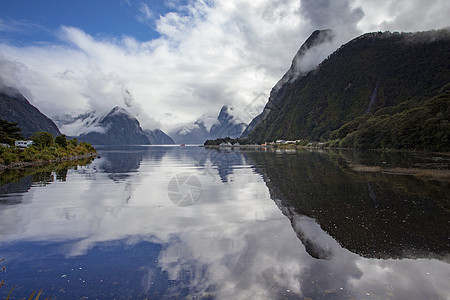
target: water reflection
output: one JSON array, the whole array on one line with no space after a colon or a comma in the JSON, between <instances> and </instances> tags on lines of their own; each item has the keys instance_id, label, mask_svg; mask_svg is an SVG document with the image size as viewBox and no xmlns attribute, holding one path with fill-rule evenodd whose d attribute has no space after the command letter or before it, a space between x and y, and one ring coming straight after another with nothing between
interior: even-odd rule
<instances>
[{"instance_id":1,"label":"water reflection","mask_svg":"<svg viewBox=\"0 0 450 300\"><path fill-rule=\"evenodd\" d=\"M55 299L78 299L84 296L102 298L152 298L193 297L227 299L328 298L425 298L444 299L450 296L447 283L450 274L447 239L441 240L447 233L448 213L439 206L449 198L437 200L430 195L441 192L416 189L411 193L406 189L410 185L418 186L414 178L374 173L359 173L348 168L348 156L334 152L294 153L208 149L196 147L140 147L128 149L101 149L102 157L86 167L67 170L66 181L54 181L46 186L34 184L21 193L22 205L0 205L1 257L5 257L8 270L6 281L11 284L19 283L18 295L26 296L32 289L41 288ZM168 191L169 181L186 172L199 179L202 193L195 205L177 206L171 201ZM0 295L6 295L9 290L0 288ZM413 222L428 222L430 217L432 226ZM421 259L397 259L406 257L421 257Z\"/></svg>"},{"instance_id":2,"label":"water reflection","mask_svg":"<svg viewBox=\"0 0 450 300\"><path fill-rule=\"evenodd\" d=\"M93 160L90 158L74 161L70 161L54 164L50 164L42 166L35 166L26 168L6 170L0 171L0 205L11 204L17 204L22 203L22 197L24 193L28 192L33 185L38 186L45 186L55 181L66 181L68 170L74 168L76 169L79 165L84 165L88 164Z\"/></svg>"},{"instance_id":3,"label":"water reflection","mask_svg":"<svg viewBox=\"0 0 450 300\"><path fill-rule=\"evenodd\" d=\"M301 152L294 155L287 154L275 156L270 153L254 152L248 154L257 165L262 167L258 170L264 175L272 197L279 200L279 205L288 217L291 212L312 217L319 223L321 227L346 248L363 256L380 258L427 257L431 255L447 255L449 249L447 224L450 219L446 204L449 200L448 190L441 188L449 183L422 180L411 176L367 172L357 172L348 168L348 164L343 154L334 152Z\"/></svg>"}]
</instances>

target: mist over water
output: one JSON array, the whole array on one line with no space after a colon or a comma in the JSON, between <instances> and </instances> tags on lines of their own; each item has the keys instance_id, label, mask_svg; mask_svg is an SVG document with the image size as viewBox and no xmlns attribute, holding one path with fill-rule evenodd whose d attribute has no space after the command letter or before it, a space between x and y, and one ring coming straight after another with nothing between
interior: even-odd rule
<instances>
[{"instance_id":1,"label":"mist over water","mask_svg":"<svg viewBox=\"0 0 450 300\"><path fill-rule=\"evenodd\" d=\"M448 183L439 179L431 180L409 175L393 174L386 172L361 172L362 166L380 166L385 170L401 167L448 170L448 157L371 152L335 151L281 151L142 146L100 148L101 158L88 165L65 169L22 172L20 179L12 173L2 173L2 180L11 177L13 182L3 182L0 191L0 255L8 271L0 276L8 284L0 288L0 295L5 297L13 285L18 285L14 292L15 297L28 297L32 290L43 289L43 296L55 299L78 299L85 297L101 299L150 298L268 299L309 297L314 299L371 298L414 299L447 299L450 295L447 282L450 274L448 235Z\"/></svg>"}]
</instances>

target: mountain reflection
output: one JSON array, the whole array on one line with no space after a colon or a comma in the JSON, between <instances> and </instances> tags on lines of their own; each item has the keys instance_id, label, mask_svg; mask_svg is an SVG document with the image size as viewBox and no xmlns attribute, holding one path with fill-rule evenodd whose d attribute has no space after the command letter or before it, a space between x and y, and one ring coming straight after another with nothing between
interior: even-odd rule
<instances>
[{"instance_id":1,"label":"mountain reflection","mask_svg":"<svg viewBox=\"0 0 450 300\"><path fill-rule=\"evenodd\" d=\"M152 151L154 149L143 146L97 146L97 150L101 152L102 158L99 167L102 172L107 173L112 180L117 181L123 180L129 177L131 172L136 172L139 168L141 163L144 158L157 161L161 161L162 157L167 153L168 149L160 147L157 151ZM127 155L122 154L126 151Z\"/></svg>"},{"instance_id":2,"label":"mountain reflection","mask_svg":"<svg viewBox=\"0 0 450 300\"><path fill-rule=\"evenodd\" d=\"M334 151L318 152L301 151L292 155L282 151L277 155L259 151L245 153L256 164L258 172L263 175L272 197L283 212L292 221L292 227L296 228L295 215L306 215L316 220L321 227L345 248L366 257L385 258L426 257L436 255L440 256L448 254L449 247L447 226L450 216L444 205L448 199L448 193L441 189L442 183L429 182L410 176L380 173L366 173L354 171L348 168L349 157L353 158L350 152L339 153ZM357 161L373 165L387 160L393 165L393 159L381 158L379 153L369 153L374 160L370 162L370 157L365 156ZM311 250L314 257L327 257L322 250ZM305 245L310 245L301 231L296 231ZM398 161L405 158L399 156Z\"/></svg>"},{"instance_id":3,"label":"mountain reflection","mask_svg":"<svg viewBox=\"0 0 450 300\"><path fill-rule=\"evenodd\" d=\"M434 225L442 230L449 218L430 195L438 193L440 188L420 194L420 184L412 178L378 173L359 173L349 168L348 162L353 156L335 152L274 153L257 150L226 150L195 147L142 147L135 149L102 149L102 158L83 168L69 169L65 181L56 180L48 185L33 184L21 193L23 204L0 206L0 256L8 259L7 281L25 287L52 291L55 298L102 298L106 295L116 298L133 298L292 299L303 298L330 299L379 297L433 299L448 298L448 249L440 239L444 234L434 233L430 225L422 224L420 231L407 218L420 222L435 214ZM191 206L177 206L170 199L168 191L169 183L180 174L189 174L198 178L202 190L200 199ZM410 234L430 234L434 237L424 237L424 246L416 245ZM179 194L190 192L189 187L180 187ZM419 256L427 259L391 259ZM436 239L435 249L428 245L432 238ZM411 184L416 186L412 193L405 189ZM0 289L0 296L6 296L7 292Z\"/></svg>"}]
</instances>

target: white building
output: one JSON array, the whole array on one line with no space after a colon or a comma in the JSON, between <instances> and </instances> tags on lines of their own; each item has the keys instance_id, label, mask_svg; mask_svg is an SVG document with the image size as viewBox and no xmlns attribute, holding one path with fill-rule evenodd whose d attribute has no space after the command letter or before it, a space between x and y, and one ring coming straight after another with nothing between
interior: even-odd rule
<instances>
[{"instance_id":1,"label":"white building","mask_svg":"<svg viewBox=\"0 0 450 300\"><path fill-rule=\"evenodd\" d=\"M23 148L27 148L34 144L34 142L30 140L18 140L16 141L15 142L15 146L18 147Z\"/></svg>"}]
</instances>

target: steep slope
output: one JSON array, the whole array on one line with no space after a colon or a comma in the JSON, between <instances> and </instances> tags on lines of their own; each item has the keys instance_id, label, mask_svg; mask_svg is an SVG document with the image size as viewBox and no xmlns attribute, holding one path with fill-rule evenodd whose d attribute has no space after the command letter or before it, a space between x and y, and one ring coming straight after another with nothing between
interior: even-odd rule
<instances>
[{"instance_id":1,"label":"steep slope","mask_svg":"<svg viewBox=\"0 0 450 300\"><path fill-rule=\"evenodd\" d=\"M114 107L108 114L99 120L96 124L97 129L103 129L103 133L101 130L88 132L90 133L81 134L77 139L88 142L92 144L109 145L131 145L150 144L150 143L146 135L143 131L137 119L126 111L125 109L118 107Z\"/></svg>"},{"instance_id":2,"label":"steep slope","mask_svg":"<svg viewBox=\"0 0 450 300\"><path fill-rule=\"evenodd\" d=\"M10 122L17 122L22 134L26 138L28 138L35 132L43 131L51 133L53 136L57 136L61 135L60 131L53 121L39 111L37 108L30 104L28 100L21 94L19 90L9 87L4 87L0 87L0 118Z\"/></svg>"},{"instance_id":3,"label":"steep slope","mask_svg":"<svg viewBox=\"0 0 450 300\"><path fill-rule=\"evenodd\" d=\"M366 113L374 113L383 108L395 106L407 100L419 103L436 96L441 88L450 82L450 33L448 29L416 33L369 33L355 39L343 46L321 63L318 68L282 87L278 92L276 101L270 101L264 109L268 111L263 119L248 135L249 142L257 142L279 139L307 139L314 140L329 139L332 131Z\"/></svg>"},{"instance_id":4,"label":"steep slope","mask_svg":"<svg viewBox=\"0 0 450 300\"><path fill-rule=\"evenodd\" d=\"M168 145L175 144L174 140L160 129L157 129L153 130L144 130L144 132L150 143L150 144L155 145Z\"/></svg>"},{"instance_id":5,"label":"steep slope","mask_svg":"<svg viewBox=\"0 0 450 300\"><path fill-rule=\"evenodd\" d=\"M61 132L69 136L78 136L86 134L90 132L99 132L103 133L105 130L98 122L102 120L102 116L100 116L94 111L90 111L76 116L72 116L67 114L56 116L54 116L54 120Z\"/></svg>"},{"instance_id":6,"label":"steep slope","mask_svg":"<svg viewBox=\"0 0 450 300\"><path fill-rule=\"evenodd\" d=\"M209 117L202 117L194 123L184 125L180 128L170 134L173 138L176 143L181 144L179 143L190 144L200 144L209 137L210 124L214 122L215 120Z\"/></svg>"},{"instance_id":7,"label":"steep slope","mask_svg":"<svg viewBox=\"0 0 450 300\"><path fill-rule=\"evenodd\" d=\"M220 111L219 115L216 117L203 116L194 123L185 125L171 134L174 139L177 143L196 144L203 144L206 140L227 137L235 138L240 136L246 128L247 124L240 122L233 114L233 108L228 106L223 106Z\"/></svg>"},{"instance_id":8,"label":"steep slope","mask_svg":"<svg viewBox=\"0 0 450 300\"><path fill-rule=\"evenodd\" d=\"M366 149L375 149L379 148L420 150L450 152L450 84L447 84L436 97L417 103L410 100L404 102L396 106L380 109L375 114L367 113L345 124L339 129L332 132L330 136L333 143L337 144L341 147L346 147Z\"/></svg>"},{"instance_id":9,"label":"steep slope","mask_svg":"<svg viewBox=\"0 0 450 300\"><path fill-rule=\"evenodd\" d=\"M217 118L217 123L213 124L210 130L210 138L232 137L231 138L239 137L248 125L235 119L233 115L233 108L228 106L223 106Z\"/></svg>"},{"instance_id":10,"label":"steep slope","mask_svg":"<svg viewBox=\"0 0 450 300\"><path fill-rule=\"evenodd\" d=\"M269 100L262 113L253 119L244 132L243 131L242 137L246 137L250 132L266 118L273 109L277 109L277 102L279 102L283 95L286 87L291 84L297 79L307 74L302 67L302 62L305 58L306 52L316 50L317 48L325 43L332 41L334 35L331 29L325 30L315 30L300 48L296 54L289 69L271 90Z\"/></svg>"}]
</instances>

